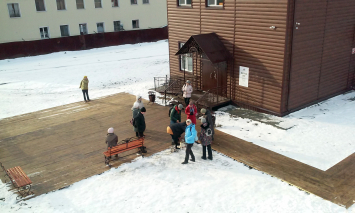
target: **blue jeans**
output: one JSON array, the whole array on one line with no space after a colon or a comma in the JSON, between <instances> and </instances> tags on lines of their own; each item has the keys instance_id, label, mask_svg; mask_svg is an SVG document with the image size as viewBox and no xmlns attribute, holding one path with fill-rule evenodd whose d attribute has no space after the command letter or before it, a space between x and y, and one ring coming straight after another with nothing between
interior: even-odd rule
<instances>
[{"instance_id":1,"label":"blue jeans","mask_svg":"<svg viewBox=\"0 0 355 213\"><path fill-rule=\"evenodd\" d=\"M176 123L177 123L177 122L170 120L170 125Z\"/></svg>"}]
</instances>

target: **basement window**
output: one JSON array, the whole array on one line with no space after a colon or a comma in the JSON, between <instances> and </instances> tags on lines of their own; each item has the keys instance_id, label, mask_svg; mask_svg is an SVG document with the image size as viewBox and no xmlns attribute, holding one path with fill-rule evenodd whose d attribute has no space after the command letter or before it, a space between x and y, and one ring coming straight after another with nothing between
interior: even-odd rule
<instances>
[{"instance_id":1,"label":"basement window","mask_svg":"<svg viewBox=\"0 0 355 213\"><path fill-rule=\"evenodd\" d=\"M139 20L132 20L132 28L139 28Z\"/></svg>"},{"instance_id":2,"label":"basement window","mask_svg":"<svg viewBox=\"0 0 355 213\"><path fill-rule=\"evenodd\" d=\"M178 0L178 6L191 6L191 4L192 0Z\"/></svg>"},{"instance_id":3,"label":"basement window","mask_svg":"<svg viewBox=\"0 0 355 213\"><path fill-rule=\"evenodd\" d=\"M49 39L49 32L48 27L41 27L40 29L40 33L41 39Z\"/></svg>"},{"instance_id":4,"label":"basement window","mask_svg":"<svg viewBox=\"0 0 355 213\"><path fill-rule=\"evenodd\" d=\"M216 7L216 6L218 7L222 7L224 3L224 0L206 0L207 2L207 6L210 7Z\"/></svg>"}]
</instances>

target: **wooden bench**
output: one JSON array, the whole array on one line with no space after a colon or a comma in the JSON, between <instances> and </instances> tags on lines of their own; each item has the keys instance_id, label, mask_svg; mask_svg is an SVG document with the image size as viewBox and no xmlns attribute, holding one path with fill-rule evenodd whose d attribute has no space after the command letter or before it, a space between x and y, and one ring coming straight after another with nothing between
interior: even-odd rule
<instances>
[{"instance_id":1,"label":"wooden bench","mask_svg":"<svg viewBox=\"0 0 355 213\"><path fill-rule=\"evenodd\" d=\"M18 189L19 194L23 197L24 197L34 193L32 192L31 191L31 186L32 182L22 169L20 166L14 167L6 170L0 161L0 164L3 170L6 173L5 176L8 176L14 187Z\"/></svg>"},{"instance_id":2,"label":"wooden bench","mask_svg":"<svg viewBox=\"0 0 355 213\"><path fill-rule=\"evenodd\" d=\"M103 153L105 157L105 164L108 166L112 155L117 155L124 152L138 148L138 152L144 157L143 153L147 153L146 152L144 145L144 138L129 138L122 141L121 142L121 143L116 146L109 148Z\"/></svg>"}]
</instances>

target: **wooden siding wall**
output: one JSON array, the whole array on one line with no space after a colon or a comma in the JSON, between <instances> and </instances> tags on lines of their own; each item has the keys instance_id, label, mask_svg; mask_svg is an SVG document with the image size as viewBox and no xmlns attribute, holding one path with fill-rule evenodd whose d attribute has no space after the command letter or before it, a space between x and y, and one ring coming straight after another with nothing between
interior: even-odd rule
<instances>
[{"instance_id":1,"label":"wooden siding wall","mask_svg":"<svg viewBox=\"0 0 355 213\"><path fill-rule=\"evenodd\" d=\"M192 8L177 7L177 0L167 0L168 10L169 38L170 68L170 72L172 76L182 76L183 72L179 71L179 59L175 54L178 50L178 41L186 41L193 35L215 32L219 37L229 51L234 57L234 62L228 63L228 71L227 86L232 88L232 99L238 102L244 103L259 108L270 111L276 114L280 114L281 110L281 98L284 64L285 43L287 16L287 0L225 0L223 9L219 9L206 7L206 0L192 0ZM239 66L245 66L250 68L249 88L239 86ZM196 73L200 72L200 65L193 68ZM277 26L276 30L271 30L270 26Z\"/></svg>"},{"instance_id":2,"label":"wooden siding wall","mask_svg":"<svg viewBox=\"0 0 355 213\"><path fill-rule=\"evenodd\" d=\"M296 0L295 9L295 22L301 23L298 30L294 30L292 52L292 61L290 85L290 91L288 103L288 110L293 111L302 108L315 102L337 94L348 89L351 76L353 69L351 69L351 50L353 41L355 22L355 0Z\"/></svg>"},{"instance_id":3,"label":"wooden siding wall","mask_svg":"<svg viewBox=\"0 0 355 213\"><path fill-rule=\"evenodd\" d=\"M235 49L234 53L235 65L234 75L236 76L235 83L237 91L241 91L243 95L241 100L236 97L237 102L246 102L258 108L270 111L276 114L280 114L281 106L282 87L284 64L285 40L286 34L287 12L287 0L236 0L235 42ZM249 67L249 88L239 86L239 66ZM271 30L270 26L276 26L276 30ZM238 97L238 92L235 93ZM247 98L250 100L243 100Z\"/></svg>"},{"instance_id":4,"label":"wooden siding wall","mask_svg":"<svg viewBox=\"0 0 355 213\"><path fill-rule=\"evenodd\" d=\"M182 77L183 73L180 69L179 57L175 55L179 49L178 42L186 42L192 35L196 35L200 34L200 5L198 1L192 1L192 7L177 7L177 0L167 0L168 20L168 25L169 33L168 31L169 45L170 71L170 76L177 76ZM199 75L200 71L200 59L197 59L197 64L194 58L193 71L194 75ZM186 72L186 78L188 79L192 75ZM193 86L196 87L196 82L193 82Z\"/></svg>"}]
</instances>

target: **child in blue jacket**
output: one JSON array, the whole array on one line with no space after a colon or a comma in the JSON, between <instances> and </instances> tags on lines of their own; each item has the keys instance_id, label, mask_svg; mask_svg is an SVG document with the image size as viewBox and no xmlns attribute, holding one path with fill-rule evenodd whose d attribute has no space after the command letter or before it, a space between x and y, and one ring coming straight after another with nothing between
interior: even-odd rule
<instances>
[{"instance_id":1,"label":"child in blue jacket","mask_svg":"<svg viewBox=\"0 0 355 213\"><path fill-rule=\"evenodd\" d=\"M187 164L188 163L189 155L191 155L191 161L195 162L195 157L191 149L195 141L196 135L197 137L197 132L195 128L195 126L189 118L187 121L186 119L186 123L185 138L185 142L187 143L186 152L185 161L181 163L183 164Z\"/></svg>"}]
</instances>

